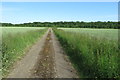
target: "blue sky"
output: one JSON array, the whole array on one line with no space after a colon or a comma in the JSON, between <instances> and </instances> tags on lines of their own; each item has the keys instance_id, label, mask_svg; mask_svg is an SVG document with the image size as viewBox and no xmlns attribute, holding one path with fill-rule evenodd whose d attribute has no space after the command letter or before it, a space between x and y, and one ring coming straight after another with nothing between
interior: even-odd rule
<instances>
[{"instance_id":1,"label":"blue sky","mask_svg":"<svg viewBox=\"0 0 120 80\"><path fill-rule=\"evenodd\" d=\"M116 2L3 2L2 5L2 22L17 23L35 22L45 22L68 21L88 21L86 22L95 21L117 21L118 19L118 3Z\"/></svg>"}]
</instances>

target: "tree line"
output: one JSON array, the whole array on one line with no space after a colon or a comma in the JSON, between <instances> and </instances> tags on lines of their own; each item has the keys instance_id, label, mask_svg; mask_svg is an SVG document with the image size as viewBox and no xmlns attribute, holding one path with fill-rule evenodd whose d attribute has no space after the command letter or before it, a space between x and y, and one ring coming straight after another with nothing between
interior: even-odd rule
<instances>
[{"instance_id":1,"label":"tree line","mask_svg":"<svg viewBox=\"0 0 120 80\"><path fill-rule=\"evenodd\" d=\"M101 21L95 22L82 22L84 21L78 22L80 21L74 22L66 22L60 21L62 22L39 22L27 23L19 24L5 23L0 23L0 25L4 26L2 27L9 27L10 26L15 27L13 26L17 27L15 26L22 27L57 27L72 28L109 28L118 29L119 27L119 22L109 22L111 21L105 22L99 22Z\"/></svg>"}]
</instances>

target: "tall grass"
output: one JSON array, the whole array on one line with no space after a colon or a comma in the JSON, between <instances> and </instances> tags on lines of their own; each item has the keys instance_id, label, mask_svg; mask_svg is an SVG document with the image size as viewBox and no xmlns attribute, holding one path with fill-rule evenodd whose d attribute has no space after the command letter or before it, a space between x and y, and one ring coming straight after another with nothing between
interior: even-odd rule
<instances>
[{"instance_id":1,"label":"tall grass","mask_svg":"<svg viewBox=\"0 0 120 80\"><path fill-rule=\"evenodd\" d=\"M13 34L12 33L6 34L3 33L2 42L2 68L3 76L7 76L5 75L9 73L9 70L15 61L19 59L25 54L25 50L38 40L38 38L40 38L46 30L47 29L38 29L36 30L29 30L25 32L20 32Z\"/></svg>"},{"instance_id":2,"label":"tall grass","mask_svg":"<svg viewBox=\"0 0 120 80\"><path fill-rule=\"evenodd\" d=\"M118 43L115 41L104 39L102 39L90 36L86 34L81 34L70 32L68 32L61 30L54 29L55 32L59 40L63 46L70 59L73 63L76 69L77 69L80 76L80 78L82 74L84 77L93 78L116 78L120 77L120 71L119 54Z\"/></svg>"}]
</instances>

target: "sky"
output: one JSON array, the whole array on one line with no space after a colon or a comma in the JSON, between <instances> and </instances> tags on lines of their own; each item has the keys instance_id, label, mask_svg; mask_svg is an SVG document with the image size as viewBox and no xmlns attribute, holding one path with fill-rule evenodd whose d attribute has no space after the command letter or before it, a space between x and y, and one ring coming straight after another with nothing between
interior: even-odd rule
<instances>
[{"instance_id":1,"label":"sky","mask_svg":"<svg viewBox=\"0 0 120 80\"><path fill-rule=\"evenodd\" d=\"M117 21L118 19L118 2L2 2L2 10L0 10L1 13L2 11L2 19L1 21L5 23L12 23L16 24L19 23L36 22L49 22L66 21L83 21L87 22L96 21Z\"/></svg>"},{"instance_id":2,"label":"sky","mask_svg":"<svg viewBox=\"0 0 120 80\"><path fill-rule=\"evenodd\" d=\"M3 2L118 2L120 0L0 0Z\"/></svg>"}]
</instances>

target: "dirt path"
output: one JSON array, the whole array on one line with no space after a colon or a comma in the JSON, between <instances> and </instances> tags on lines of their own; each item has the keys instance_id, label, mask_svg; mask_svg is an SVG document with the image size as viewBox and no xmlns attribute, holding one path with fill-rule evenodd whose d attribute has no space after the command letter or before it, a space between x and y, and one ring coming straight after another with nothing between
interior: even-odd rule
<instances>
[{"instance_id":1,"label":"dirt path","mask_svg":"<svg viewBox=\"0 0 120 80\"><path fill-rule=\"evenodd\" d=\"M28 77L32 74L31 73L30 74L31 70L34 66L37 61L37 60L39 53L42 49L44 45L46 37L48 33L48 30L39 41L38 39L38 42L35 43L35 45L33 45L31 49L30 49L28 53L26 53L26 54L23 58L22 60L21 58L21 60L17 62L17 64L13 66L13 70L11 72L8 76L7 78L30 78Z\"/></svg>"},{"instance_id":2,"label":"dirt path","mask_svg":"<svg viewBox=\"0 0 120 80\"><path fill-rule=\"evenodd\" d=\"M78 78L78 77L75 70L72 66L68 58L65 54L59 42L53 32L52 29L48 29L48 30L44 36L43 37L43 38L38 41L30 50L24 58L17 63L14 67L13 71L9 74L8 78Z\"/></svg>"},{"instance_id":3,"label":"dirt path","mask_svg":"<svg viewBox=\"0 0 120 80\"><path fill-rule=\"evenodd\" d=\"M36 64L34 69L33 70L34 73L33 74L34 76L32 77L39 78L54 78L54 73L55 75L54 69L55 65L54 64L54 49L52 45L53 44L52 41L51 35L51 31L50 29L46 39L43 49L40 53L39 56L37 64Z\"/></svg>"}]
</instances>

